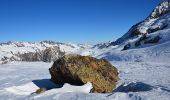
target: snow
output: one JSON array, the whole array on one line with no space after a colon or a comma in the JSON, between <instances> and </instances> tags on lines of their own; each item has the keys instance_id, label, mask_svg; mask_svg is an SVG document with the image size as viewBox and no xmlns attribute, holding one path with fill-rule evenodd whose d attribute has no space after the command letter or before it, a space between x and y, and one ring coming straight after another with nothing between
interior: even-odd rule
<instances>
[{"instance_id":1,"label":"snow","mask_svg":"<svg viewBox=\"0 0 170 100\"><path fill-rule=\"evenodd\" d=\"M70 92L74 93L72 92L77 93L90 93L90 91L93 87L92 88L92 83L89 82L87 83L82 86L77 86L71 85L67 83L64 84L62 88L56 88L49 90L46 92L41 94L34 97L34 99L37 98L41 98L45 96L56 95L54 94L63 93L72 93Z\"/></svg>"},{"instance_id":2,"label":"snow","mask_svg":"<svg viewBox=\"0 0 170 100\"><path fill-rule=\"evenodd\" d=\"M162 14L169 10L169 8L170 4L168 0L166 0L164 1L157 6L151 14L151 17L155 16L157 14Z\"/></svg>"},{"instance_id":3,"label":"snow","mask_svg":"<svg viewBox=\"0 0 170 100\"><path fill-rule=\"evenodd\" d=\"M54 93L52 94L61 93L73 92L82 93L90 93L90 90L93 88L92 83L88 82L89 83L82 85L84 86L74 86L67 83L66 83L60 88L58 88L52 89L41 95L47 94L48 95ZM30 95L40 88L41 87L38 87L34 82L30 82L23 85L19 86L14 86L6 88L4 89L7 91L14 94L19 95Z\"/></svg>"},{"instance_id":4,"label":"snow","mask_svg":"<svg viewBox=\"0 0 170 100\"><path fill-rule=\"evenodd\" d=\"M36 52L36 50L43 50L48 47L55 46L59 46L61 50L66 52L67 55L71 53L75 54L88 55L98 58L102 58L106 59L112 63L118 70L120 79L116 87L112 93L89 93L92 87L92 84L88 82L88 83L82 86L74 86L67 83L63 85L55 84L50 80L50 75L48 69L51 67L52 63L36 62L10 62L6 64L1 64L0 65L0 99L4 100L8 99L17 100L21 100L25 99L30 100L90 100L169 100L170 96L170 64L169 66L170 60L170 14L163 14L170 9L168 1L164 1L162 4L158 5L147 19L134 26L124 35L115 42L115 45L111 45L110 46L111 42L98 44L93 46L89 45L77 44L70 43L66 44L62 43L55 43L50 41L38 43L18 42L0 43L0 64L4 58L9 58L13 56L17 53ZM142 34L146 34L147 37L152 38L158 36L162 37L158 43L150 43L146 44L142 41L140 46L136 47L135 44L142 36ZM49 90L39 95L33 93L40 88L46 88ZM138 29L141 34L139 34L133 37L131 35L132 29ZM127 43L131 43L131 47L127 50L121 51ZM151 29L151 33L147 33L149 29ZM161 16L157 16L158 13Z\"/></svg>"},{"instance_id":5,"label":"snow","mask_svg":"<svg viewBox=\"0 0 170 100\"><path fill-rule=\"evenodd\" d=\"M9 99L18 100L22 99L33 100L31 99L38 100L47 100L51 99L58 100L71 100L69 99L76 100L94 100L98 99L105 100L157 100L169 100L170 96L170 81L169 77L170 77L169 71L170 73L170 68L169 63L162 62L143 62L123 61L111 61L112 64L118 68L120 80L118 83L117 87L113 93L103 93L105 94L99 93L88 93L90 89L84 88L86 89L84 89L66 84L62 88L51 83L49 79L50 79L50 75L48 71L49 68L51 67L52 63L36 62L17 62L9 63L4 65L0 65L0 72L1 70L0 77L0 98L5 99ZM43 93L39 95L34 94L30 95L32 93L36 91L36 90L41 87L45 87L49 89L48 91ZM67 93L70 92L70 91L75 93ZM87 89L87 91L83 91Z\"/></svg>"},{"instance_id":6,"label":"snow","mask_svg":"<svg viewBox=\"0 0 170 100\"><path fill-rule=\"evenodd\" d=\"M112 48L114 49L109 49L106 51L104 51L100 54L95 57L104 58L105 58L111 61L125 61L142 62L154 62L152 61L161 62L166 62L164 63L170 62L169 57L170 59L170 41L169 41L170 39L169 30L165 30L161 32L159 32L160 35L161 33L163 38L160 41L160 42L155 45L156 44L149 44L141 46L142 47L135 48L129 49L131 50L119 51L123 48L122 47ZM153 36L158 33L153 34L150 34L151 37L151 35Z\"/></svg>"},{"instance_id":7,"label":"snow","mask_svg":"<svg viewBox=\"0 0 170 100\"><path fill-rule=\"evenodd\" d=\"M67 83L65 83L61 89L56 89L56 93L58 93L59 92L59 93L66 92L75 92L82 93L80 92L85 93L90 93L90 92L93 87L91 82L88 82L82 86L77 86L71 85ZM57 91L58 91L58 92L57 92Z\"/></svg>"},{"instance_id":8,"label":"snow","mask_svg":"<svg viewBox=\"0 0 170 100\"><path fill-rule=\"evenodd\" d=\"M5 88L5 90L11 93L13 93L17 95L29 95L39 89L39 87L37 86L32 82L19 86L14 86L7 88Z\"/></svg>"},{"instance_id":9,"label":"snow","mask_svg":"<svg viewBox=\"0 0 170 100\"><path fill-rule=\"evenodd\" d=\"M87 49L91 48L91 46L90 45L76 44L70 43L68 44L64 43L60 43L51 41L47 41L45 42L39 42L35 43L31 42L33 43L27 42L12 42L4 43L0 43L0 64L2 63L9 62L14 60L15 61L20 61L20 58L16 55L20 54L29 53L33 53L40 52L48 48L48 47L52 47L56 46L60 48L60 50L65 52L67 54L73 53L80 54Z\"/></svg>"}]
</instances>

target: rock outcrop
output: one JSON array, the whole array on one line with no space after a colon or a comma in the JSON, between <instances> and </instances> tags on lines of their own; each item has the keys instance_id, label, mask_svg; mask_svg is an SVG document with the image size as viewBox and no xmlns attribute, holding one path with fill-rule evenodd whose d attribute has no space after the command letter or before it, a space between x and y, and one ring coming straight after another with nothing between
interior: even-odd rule
<instances>
[{"instance_id":1,"label":"rock outcrop","mask_svg":"<svg viewBox=\"0 0 170 100\"><path fill-rule=\"evenodd\" d=\"M162 40L161 35L163 33L165 33L161 31L169 29L170 25L169 21L170 15L170 0L164 0L159 4L157 5L145 20L141 21L138 23L132 26L127 33L126 33L121 37L117 39L117 40L110 43L109 46L122 45L124 45L124 48L122 48L123 50L132 49L130 48L140 47L148 43L158 43L160 39L161 40ZM152 38L156 37L154 36L155 32L157 34L157 38L153 39L148 42L148 41L144 43L141 43L141 38L145 37L146 36ZM132 43L135 41L137 43ZM129 44L131 45L129 49Z\"/></svg>"},{"instance_id":2,"label":"rock outcrop","mask_svg":"<svg viewBox=\"0 0 170 100\"><path fill-rule=\"evenodd\" d=\"M35 52L29 52L21 54L22 53L15 54L15 56L19 58L19 61L39 61L50 62L54 61L58 59L64 55L64 52L61 51L59 47L55 46L51 46L53 47L48 47L44 50L40 51L42 50L38 50Z\"/></svg>"},{"instance_id":3,"label":"rock outcrop","mask_svg":"<svg viewBox=\"0 0 170 100\"><path fill-rule=\"evenodd\" d=\"M109 62L103 59L98 59L91 57L87 56L73 55L66 55L61 58L55 61L53 65L49 70L51 75L51 80L56 83L59 84L69 83L73 85L82 85L88 82L92 82L94 89L93 87L93 92L103 93L104 92L112 92L112 91L116 84L119 78L118 77L118 73L116 68L112 66Z\"/></svg>"},{"instance_id":4,"label":"rock outcrop","mask_svg":"<svg viewBox=\"0 0 170 100\"><path fill-rule=\"evenodd\" d=\"M65 53L61 51L60 52L60 48L56 46L55 46L48 48L43 51L42 56L43 54L42 61L47 62L55 61L61 57L64 56Z\"/></svg>"},{"instance_id":5,"label":"rock outcrop","mask_svg":"<svg viewBox=\"0 0 170 100\"><path fill-rule=\"evenodd\" d=\"M170 1L169 0L165 0L162 2L157 6L156 7L150 15L149 18L157 18L170 12Z\"/></svg>"}]
</instances>

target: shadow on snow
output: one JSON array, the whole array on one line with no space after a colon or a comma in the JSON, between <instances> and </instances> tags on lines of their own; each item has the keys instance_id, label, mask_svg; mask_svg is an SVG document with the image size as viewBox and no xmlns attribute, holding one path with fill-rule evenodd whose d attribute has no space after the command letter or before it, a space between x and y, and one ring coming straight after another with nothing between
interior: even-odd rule
<instances>
[{"instance_id":1,"label":"shadow on snow","mask_svg":"<svg viewBox=\"0 0 170 100\"><path fill-rule=\"evenodd\" d=\"M58 84L53 83L50 79L41 79L39 80L33 80L32 82L40 88L45 88L49 90L55 88L60 88L64 85Z\"/></svg>"},{"instance_id":2,"label":"shadow on snow","mask_svg":"<svg viewBox=\"0 0 170 100\"><path fill-rule=\"evenodd\" d=\"M152 90L153 86L140 82L134 82L136 83L133 82L129 84L125 84L125 83L121 85L114 90L112 91L115 92L123 92L127 93L128 92L137 92L148 91Z\"/></svg>"}]
</instances>

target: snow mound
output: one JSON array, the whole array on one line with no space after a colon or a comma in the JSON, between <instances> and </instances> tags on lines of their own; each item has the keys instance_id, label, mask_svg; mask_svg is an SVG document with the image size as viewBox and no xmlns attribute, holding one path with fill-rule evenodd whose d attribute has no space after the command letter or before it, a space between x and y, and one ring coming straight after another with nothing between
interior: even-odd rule
<instances>
[{"instance_id":1,"label":"snow mound","mask_svg":"<svg viewBox=\"0 0 170 100\"><path fill-rule=\"evenodd\" d=\"M7 88L5 88L5 90L11 93L18 95L29 95L34 92L38 89L40 88L32 82L19 86L14 86Z\"/></svg>"},{"instance_id":2,"label":"snow mound","mask_svg":"<svg viewBox=\"0 0 170 100\"><path fill-rule=\"evenodd\" d=\"M87 82L87 83L81 86L69 85L71 84L65 83L61 89L60 90L58 89L57 91L62 93L63 92L73 92L86 93L90 93L90 92L93 87L91 82Z\"/></svg>"},{"instance_id":3,"label":"snow mound","mask_svg":"<svg viewBox=\"0 0 170 100\"><path fill-rule=\"evenodd\" d=\"M67 93L71 92L78 93L90 93L91 89L93 88L92 83L88 82L87 83L81 86L77 86L71 85L67 83L64 84L62 88L56 88L46 91L46 92L36 96L34 97L37 98L43 96L47 96L59 93Z\"/></svg>"},{"instance_id":4,"label":"snow mound","mask_svg":"<svg viewBox=\"0 0 170 100\"><path fill-rule=\"evenodd\" d=\"M4 89L7 91L14 94L19 95L29 95L35 93L35 91L39 89L39 88L43 88L43 87L48 89L49 89L49 84L45 85L47 86L45 87L46 86L42 84L44 83L37 83L40 85L38 85L34 82L30 82L25 84L24 84L20 86L14 86L6 88ZM49 90L42 95L45 95L60 93L75 92L80 93L90 93L91 89L93 88L92 83L88 82L87 83L81 86L77 86L71 85L67 83L66 83L62 86L64 87L58 88L53 87L53 89Z\"/></svg>"}]
</instances>

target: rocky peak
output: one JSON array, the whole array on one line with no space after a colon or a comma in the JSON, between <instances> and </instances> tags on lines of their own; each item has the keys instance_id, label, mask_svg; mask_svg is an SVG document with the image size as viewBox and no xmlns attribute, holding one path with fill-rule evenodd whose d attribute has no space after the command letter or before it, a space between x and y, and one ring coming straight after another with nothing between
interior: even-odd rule
<instances>
[{"instance_id":1,"label":"rocky peak","mask_svg":"<svg viewBox=\"0 0 170 100\"><path fill-rule=\"evenodd\" d=\"M130 41L131 40L135 41L137 40L141 41L141 38L148 36L150 34L163 30L167 29L170 25L169 20L170 22L170 13L169 15L170 9L170 0L165 0L163 1L155 7L155 8L148 17L144 20L132 26L126 34L125 34L120 38L113 42L111 42L109 46L111 46L118 45L124 43L122 44L126 44L128 45Z\"/></svg>"},{"instance_id":2,"label":"rocky peak","mask_svg":"<svg viewBox=\"0 0 170 100\"><path fill-rule=\"evenodd\" d=\"M157 18L170 12L170 0L166 0L162 2L157 6L156 7L150 15L149 18L154 19L152 18Z\"/></svg>"}]
</instances>

